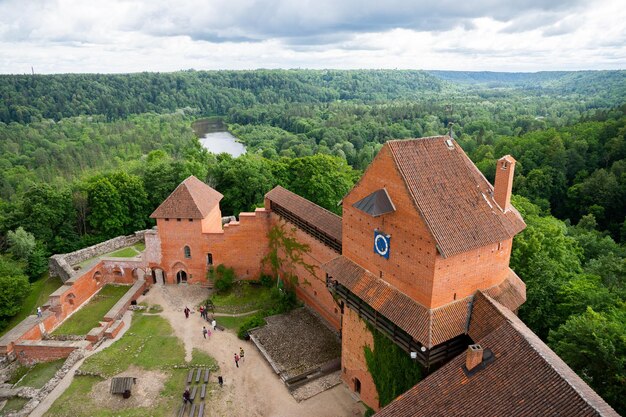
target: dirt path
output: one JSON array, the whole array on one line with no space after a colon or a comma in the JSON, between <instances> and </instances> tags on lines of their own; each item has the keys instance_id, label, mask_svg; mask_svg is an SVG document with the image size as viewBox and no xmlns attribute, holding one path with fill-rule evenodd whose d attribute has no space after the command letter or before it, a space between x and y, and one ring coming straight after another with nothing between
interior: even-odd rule
<instances>
[{"instance_id":1,"label":"dirt path","mask_svg":"<svg viewBox=\"0 0 626 417\"><path fill-rule=\"evenodd\" d=\"M223 388L216 387L207 397L205 416L276 417L352 417L361 415L360 407L351 396L347 388L342 384L298 404L252 343L239 340L232 331L212 331L212 336L205 340L202 334L202 326L206 324L196 311L186 320L183 311L185 306L192 308L208 296L208 291L192 286L155 286L141 301L162 305L163 311L159 314L169 321L178 337L184 342L187 360L190 360L193 348L201 349L216 359L220 367L219 374L225 379ZM240 362L238 369L233 360L234 354L239 352L241 346L245 351L245 362Z\"/></svg>"}]
</instances>

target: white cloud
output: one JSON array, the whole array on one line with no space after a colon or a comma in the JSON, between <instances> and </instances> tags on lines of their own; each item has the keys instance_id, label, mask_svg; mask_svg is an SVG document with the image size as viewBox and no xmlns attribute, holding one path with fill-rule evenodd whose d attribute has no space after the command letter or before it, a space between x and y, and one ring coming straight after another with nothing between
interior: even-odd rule
<instances>
[{"instance_id":1,"label":"white cloud","mask_svg":"<svg viewBox=\"0 0 626 417\"><path fill-rule=\"evenodd\" d=\"M626 63L626 10L617 1L600 0L583 7L580 1L528 0L509 2L498 0L459 1L443 0L436 2L421 0L407 1L305 0L301 1L275 0L191 0L183 3L166 0L115 0L96 2L77 0L0 0L0 73L24 73L34 66L36 72L109 72L172 71L182 69L321 68L401 68L526 71L568 69L624 68Z\"/></svg>"}]
</instances>

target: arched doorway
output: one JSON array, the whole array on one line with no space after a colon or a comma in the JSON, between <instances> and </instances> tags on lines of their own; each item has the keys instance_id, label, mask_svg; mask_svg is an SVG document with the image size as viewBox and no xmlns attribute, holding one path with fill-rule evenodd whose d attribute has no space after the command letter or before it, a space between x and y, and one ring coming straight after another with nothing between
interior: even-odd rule
<instances>
[{"instance_id":1,"label":"arched doorway","mask_svg":"<svg viewBox=\"0 0 626 417\"><path fill-rule=\"evenodd\" d=\"M187 283L187 273L183 270L179 270L176 275L177 279L177 283L179 284L183 283Z\"/></svg>"},{"instance_id":2,"label":"arched doorway","mask_svg":"<svg viewBox=\"0 0 626 417\"><path fill-rule=\"evenodd\" d=\"M122 268L118 266L119 267L115 267L112 272L114 282L118 283L123 281L124 275L123 269Z\"/></svg>"},{"instance_id":3,"label":"arched doorway","mask_svg":"<svg viewBox=\"0 0 626 417\"><path fill-rule=\"evenodd\" d=\"M144 279L146 273L143 269L139 268L135 268L132 272L133 278L136 278L134 279L139 280Z\"/></svg>"},{"instance_id":4,"label":"arched doorway","mask_svg":"<svg viewBox=\"0 0 626 417\"><path fill-rule=\"evenodd\" d=\"M166 275L164 271L160 268L153 268L152 271L152 276L154 284L157 284L162 285L165 283Z\"/></svg>"},{"instance_id":5,"label":"arched doorway","mask_svg":"<svg viewBox=\"0 0 626 417\"><path fill-rule=\"evenodd\" d=\"M358 378L354 378L354 392L358 394L362 393L361 392L361 383L359 379Z\"/></svg>"}]
</instances>

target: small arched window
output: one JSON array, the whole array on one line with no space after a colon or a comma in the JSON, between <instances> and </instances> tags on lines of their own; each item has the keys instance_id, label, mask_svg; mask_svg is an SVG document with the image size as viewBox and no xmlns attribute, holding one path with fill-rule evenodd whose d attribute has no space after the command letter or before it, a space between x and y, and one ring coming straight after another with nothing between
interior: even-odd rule
<instances>
[{"instance_id":1,"label":"small arched window","mask_svg":"<svg viewBox=\"0 0 626 417\"><path fill-rule=\"evenodd\" d=\"M184 249L184 254L185 258L191 258L191 251L189 247L190 246L185 246Z\"/></svg>"}]
</instances>

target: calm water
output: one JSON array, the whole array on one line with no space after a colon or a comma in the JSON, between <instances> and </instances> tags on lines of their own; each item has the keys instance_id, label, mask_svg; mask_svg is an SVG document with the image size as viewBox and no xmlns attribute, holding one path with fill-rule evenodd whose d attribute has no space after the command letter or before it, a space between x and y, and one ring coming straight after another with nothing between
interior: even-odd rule
<instances>
[{"instance_id":1,"label":"calm water","mask_svg":"<svg viewBox=\"0 0 626 417\"><path fill-rule=\"evenodd\" d=\"M201 120L194 123L193 128L198 136L201 143L204 148L213 153L217 154L225 152L235 157L238 157L246 152L246 148L242 143L238 142L236 137L226 130L226 126L220 121Z\"/></svg>"}]
</instances>

